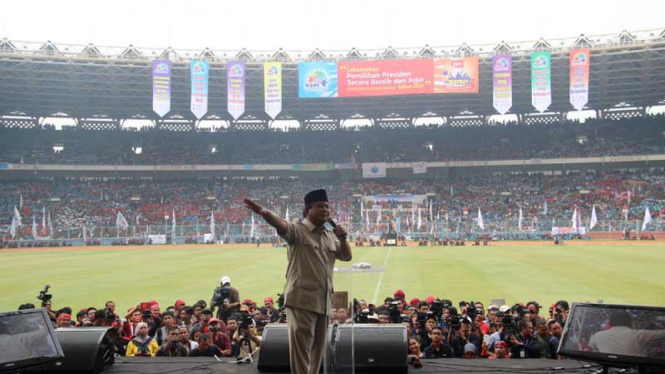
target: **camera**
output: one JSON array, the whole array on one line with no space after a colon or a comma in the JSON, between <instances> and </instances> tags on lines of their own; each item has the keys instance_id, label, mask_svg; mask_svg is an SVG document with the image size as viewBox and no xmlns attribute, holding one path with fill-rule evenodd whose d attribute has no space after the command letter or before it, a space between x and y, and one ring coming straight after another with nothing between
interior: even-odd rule
<instances>
[{"instance_id":1,"label":"camera","mask_svg":"<svg viewBox=\"0 0 665 374\"><path fill-rule=\"evenodd\" d=\"M239 328L240 329L246 329L251 325L254 323L253 319L250 314L245 314L243 313L240 318L239 321L240 321Z\"/></svg>"},{"instance_id":2,"label":"camera","mask_svg":"<svg viewBox=\"0 0 665 374\"><path fill-rule=\"evenodd\" d=\"M277 304L279 309L282 309L284 307L285 301L284 294L279 294L278 292L277 296L278 294Z\"/></svg>"},{"instance_id":3,"label":"camera","mask_svg":"<svg viewBox=\"0 0 665 374\"><path fill-rule=\"evenodd\" d=\"M47 302L52 299L52 295L48 293L49 290L51 286L47 284L47 285L44 286L44 289L40 291L38 296L37 297L41 302L42 307L45 307Z\"/></svg>"},{"instance_id":4,"label":"camera","mask_svg":"<svg viewBox=\"0 0 665 374\"><path fill-rule=\"evenodd\" d=\"M516 335L517 326L514 319L512 315L508 314L503 314L499 313L498 315L502 318L503 332L504 337L503 340L510 343L511 338Z\"/></svg>"},{"instance_id":5,"label":"camera","mask_svg":"<svg viewBox=\"0 0 665 374\"><path fill-rule=\"evenodd\" d=\"M463 316L459 315L454 315L456 316L452 316L450 320L450 325L451 331L456 331L460 329L461 327L462 321L464 318Z\"/></svg>"},{"instance_id":6,"label":"camera","mask_svg":"<svg viewBox=\"0 0 665 374\"><path fill-rule=\"evenodd\" d=\"M437 321L442 316L444 307L444 302L441 302L443 301L437 299L436 301L432 302L431 306L430 307L431 312L437 317Z\"/></svg>"},{"instance_id":7,"label":"camera","mask_svg":"<svg viewBox=\"0 0 665 374\"><path fill-rule=\"evenodd\" d=\"M222 287L217 287L214 292L214 297L216 304L216 306L222 308L229 302L231 289L230 286L220 286Z\"/></svg>"},{"instance_id":8,"label":"camera","mask_svg":"<svg viewBox=\"0 0 665 374\"><path fill-rule=\"evenodd\" d=\"M396 302L392 302L388 305L389 317L391 323L400 323L401 319L401 313L399 309L399 302L395 301Z\"/></svg>"}]
</instances>

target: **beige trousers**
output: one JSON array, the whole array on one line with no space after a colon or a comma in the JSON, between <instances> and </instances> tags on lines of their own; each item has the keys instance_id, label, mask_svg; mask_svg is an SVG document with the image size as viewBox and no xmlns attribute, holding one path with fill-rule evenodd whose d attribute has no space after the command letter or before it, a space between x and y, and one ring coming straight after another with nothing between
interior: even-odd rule
<instances>
[{"instance_id":1,"label":"beige trousers","mask_svg":"<svg viewBox=\"0 0 665 374\"><path fill-rule=\"evenodd\" d=\"M318 374L320 368L326 345L326 338L328 323L328 316L301 309L288 307L286 309L287 313L288 335L291 373L296 374Z\"/></svg>"}]
</instances>

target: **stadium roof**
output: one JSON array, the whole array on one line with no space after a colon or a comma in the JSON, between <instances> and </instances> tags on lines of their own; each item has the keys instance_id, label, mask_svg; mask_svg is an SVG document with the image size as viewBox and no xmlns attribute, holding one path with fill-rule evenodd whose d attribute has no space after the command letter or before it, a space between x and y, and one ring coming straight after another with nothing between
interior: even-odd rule
<instances>
[{"instance_id":1,"label":"stadium roof","mask_svg":"<svg viewBox=\"0 0 665 374\"><path fill-rule=\"evenodd\" d=\"M370 49L366 50L334 51L319 50L309 51L286 50L266 51L183 50L170 48L113 47L12 41L7 39L0 40L0 116L19 114L36 118L52 116L57 113L74 118L108 118L116 120L130 118L160 119L152 110L152 92L150 66L152 59L164 58L173 61L172 96L172 109L165 119L196 120L190 110L189 60L206 59L211 62L209 97L209 111L204 119L232 120L226 109L226 62L241 60L247 62L246 112L240 119L269 120L264 110L263 83L263 62L270 61L283 61L283 110L277 119L295 119L301 121L324 118L336 121L351 118L413 118L425 116L454 117L462 113L483 116L497 114L492 105L492 83L491 56L497 53L510 53L513 57L513 106L509 114L530 114L534 112L531 101L530 52L548 49L552 54L552 90L553 102L548 111L556 115L570 111L568 53L571 48L588 48L592 49L588 108L598 110L613 108L619 104L644 108L665 103L665 30L647 30L636 32L623 32L614 35L580 36L572 38L487 44L435 47ZM320 99L298 99L298 61L329 61L371 59L403 59L463 56L480 56L480 92L476 94L438 94L405 96Z\"/></svg>"}]
</instances>

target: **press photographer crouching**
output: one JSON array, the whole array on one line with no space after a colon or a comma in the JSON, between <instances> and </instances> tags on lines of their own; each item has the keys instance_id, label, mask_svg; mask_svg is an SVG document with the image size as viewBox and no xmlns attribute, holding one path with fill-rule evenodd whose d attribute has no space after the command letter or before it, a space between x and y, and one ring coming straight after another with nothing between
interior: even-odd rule
<instances>
[{"instance_id":1,"label":"press photographer crouching","mask_svg":"<svg viewBox=\"0 0 665 374\"><path fill-rule=\"evenodd\" d=\"M231 279L227 276L223 276L220 281L220 286L215 289L213 295L211 302L211 309L213 313L217 307L218 309L217 314L217 318L225 322L231 316L237 312L240 304L239 291L230 285Z\"/></svg>"},{"instance_id":2,"label":"press photographer crouching","mask_svg":"<svg viewBox=\"0 0 665 374\"><path fill-rule=\"evenodd\" d=\"M256 330L256 324L249 312L249 307L246 305L240 305L240 313L237 318L238 328L233 335L232 342L237 347L238 353L238 358L248 358L251 354L254 360L258 358L258 349L261 344L261 339Z\"/></svg>"}]
</instances>

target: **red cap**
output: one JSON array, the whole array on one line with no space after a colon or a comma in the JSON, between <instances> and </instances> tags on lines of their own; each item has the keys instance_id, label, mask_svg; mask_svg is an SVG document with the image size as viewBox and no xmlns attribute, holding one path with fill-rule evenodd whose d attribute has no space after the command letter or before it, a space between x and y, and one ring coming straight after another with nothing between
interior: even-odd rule
<instances>
[{"instance_id":1,"label":"red cap","mask_svg":"<svg viewBox=\"0 0 665 374\"><path fill-rule=\"evenodd\" d=\"M420 303L420 299L416 298L415 298L411 299L411 300L409 304L413 306L418 306Z\"/></svg>"},{"instance_id":2,"label":"red cap","mask_svg":"<svg viewBox=\"0 0 665 374\"><path fill-rule=\"evenodd\" d=\"M528 310L532 312L532 313L536 313L536 306L532 304L533 305L529 305L528 308Z\"/></svg>"},{"instance_id":3,"label":"red cap","mask_svg":"<svg viewBox=\"0 0 665 374\"><path fill-rule=\"evenodd\" d=\"M159 308L159 304L158 302L153 300L153 301L148 302L148 304L151 310L155 307Z\"/></svg>"},{"instance_id":4,"label":"red cap","mask_svg":"<svg viewBox=\"0 0 665 374\"><path fill-rule=\"evenodd\" d=\"M179 300L181 299L177 300L175 303L175 306L184 305L186 305L186 302L183 300Z\"/></svg>"},{"instance_id":5,"label":"red cap","mask_svg":"<svg viewBox=\"0 0 665 374\"><path fill-rule=\"evenodd\" d=\"M268 297L266 298L265 298L264 302L268 302L272 303L274 302L273 299L274 298Z\"/></svg>"},{"instance_id":6,"label":"red cap","mask_svg":"<svg viewBox=\"0 0 665 374\"><path fill-rule=\"evenodd\" d=\"M242 302L242 304L251 304L254 302L250 299L244 299Z\"/></svg>"},{"instance_id":7,"label":"red cap","mask_svg":"<svg viewBox=\"0 0 665 374\"><path fill-rule=\"evenodd\" d=\"M405 294L403 290L399 289L395 291L394 296L396 298L400 298L404 299L405 298Z\"/></svg>"},{"instance_id":8,"label":"red cap","mask_svg":"<svg viewBox=\"0 0 665 374\"><path fill-rule=\"evenodd\" d=\"M501 347L508 348L508 344L507 343L503 341L500 341L495 344L496 347Z\"/></svg>"},{"instance_id":9,"label":"red cap","mask_svg":"<svg viewBox=\"0 0 665 374\"><path fill-rule=\"evenodd\" d=\"M430 304L437 300L436 299L434 296L428 296L426 299L427 303Z\"/></svg>"},{"instance_id":10,"label":"red cap","mask_svg":"<svg viewBox=\"0 0 665 374\"><path fill-rule=\"evenodd\" d=\"M67 318L71 320L71 315L66 313L62 313L58 315L57 319L59 320L65 318Z\"/></svg>"},{"instance_id":11,"label":"red cap","mask_svg":"<svg viewBox=\"0 0 665 374\"><path fill-rule=\"evenodd\" d=\"M220 322L221 320L217 318L212 318L207 322L211 323L216 322Z\"/></svg>"},{"instance_id":12,"label":"red cap","mask_svg":"<svg viewBox=\"0 0 665 374\"><path fill-rule=\"evenodd\" d=\"M83 308L78 312L83 312L87 313L87 308ZM130 310L132 309L134 308L130 308Z\"/></svg>"},{"instance_id":13,"label":"red cap","mask_svg":"<svg viewBox=\"0 0 665 374\"><path fill-rule=\"evenodd\" d=\"M553 304L549 307L549 311L553 311L555 309L556 305L557 304Z\"/></svg>"}]
</instances>

